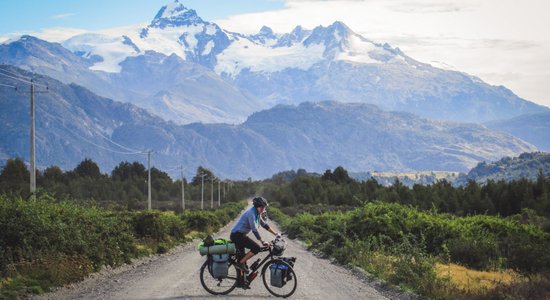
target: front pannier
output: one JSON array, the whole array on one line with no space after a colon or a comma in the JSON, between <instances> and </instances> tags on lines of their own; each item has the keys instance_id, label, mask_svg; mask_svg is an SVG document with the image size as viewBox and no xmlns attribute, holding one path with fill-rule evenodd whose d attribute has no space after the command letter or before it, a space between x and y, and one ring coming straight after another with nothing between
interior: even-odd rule
<instances>
[{"instance_id":1,"label":"front pannier","mask_svg":"<svg viewBox=\"0 0 550 300\"><path fill-rule=\"evenodd\" d=\"M296 257L281 257L280 259L270 265L270 283L272 286L281 288L285 285L287 281L292 280L292 272L290 272L289 267L293 267L296 260Z\"/></svg>"},{"instance_id":2,"label":"front pannier","mask_svg":"<svg viewBox=\"0 0 550 300\"><path fill-rule=\"evenodd\" d=\"M271 274L270 279L270 284L275 287L281 288L282 287L286 284L286 271L288 270L288 266L284 264L280 264L274 263L270 265L270 270Z\"/></svg>"}]
</instances>

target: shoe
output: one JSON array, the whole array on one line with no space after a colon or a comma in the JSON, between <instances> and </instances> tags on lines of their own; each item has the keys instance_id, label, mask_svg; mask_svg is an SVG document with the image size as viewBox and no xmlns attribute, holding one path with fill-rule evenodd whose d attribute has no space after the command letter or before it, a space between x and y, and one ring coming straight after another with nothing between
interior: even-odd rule
<instances>
[{"instance_id":1,"label":"shoe","mask_svg":"<svg viewBox=\"0 0 550 300\"><path fill-rule=\"evenodd\" d=\"M242 281L238 281L235 287L237 288L241 288L247 290L245 289L250 289L250 287L248 283Z\"/></svg>"},{"instance_id":2,"label":"shoe","mask_svg":"<svg viewBox=\"0 0 550 300\"><path fill-rule=\"evenodd\" d=\"M239 262L235 262L234 264L236 268L247 273L249 272L248 266L245 264Z\"/></svg>"}]
</instances>

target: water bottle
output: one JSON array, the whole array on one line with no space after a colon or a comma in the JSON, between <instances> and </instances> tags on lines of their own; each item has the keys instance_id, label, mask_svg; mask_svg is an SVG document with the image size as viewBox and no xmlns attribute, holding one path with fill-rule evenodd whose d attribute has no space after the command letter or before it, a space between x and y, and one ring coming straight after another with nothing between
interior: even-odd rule
<instances>
[{"instance_id":1,"label":"water bottle","mask_svg":"<svg viewBox=\"0 0 550 300\"><path fill-rule=\"evenodd\" d=\"M253 281L257 276L258 272L254 272L252 273L247 277L248 281L249 282Z\"/></svg>"},{"instance_id":2,"label":"water bottle","mask_svg":"<svg viewBox=\"0 0 550 300\"><path fill-rule=\"evenodd\" d=\"M257 259L251 266L250 269L252 270L256 270L256 267L257 269L259 262L260 264L261 259Z\"/></svg>"}]
</instances>

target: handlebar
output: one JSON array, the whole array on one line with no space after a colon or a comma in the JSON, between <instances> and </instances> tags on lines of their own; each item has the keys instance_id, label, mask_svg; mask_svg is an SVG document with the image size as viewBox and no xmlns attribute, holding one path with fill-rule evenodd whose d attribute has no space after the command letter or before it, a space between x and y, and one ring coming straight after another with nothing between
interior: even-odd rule
<instances>
[{"instance_id":1,"label":"handlebar","mask_svg":"<svg viewBox=\"0 0 550 300\"><path fill-rule=\"evenodd\" d=\"M282 238L283 233L281 233L281 238L277 237L271 241L269 242L268 242L267 246L263 246L260 248L260 252L262 252L271 251L271 249L276 242L281 241L285 242L286 245L286 241Z\"/></svg>"}]
</instances>

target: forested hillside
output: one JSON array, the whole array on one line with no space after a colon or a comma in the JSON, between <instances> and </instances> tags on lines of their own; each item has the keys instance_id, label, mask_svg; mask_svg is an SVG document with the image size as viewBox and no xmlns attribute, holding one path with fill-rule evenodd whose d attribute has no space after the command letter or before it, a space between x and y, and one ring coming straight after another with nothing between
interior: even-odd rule
<instances>
[{"instance_id":1,"label":"forested hillside","mask_svg":"<svg viewBox=\"0 0 550 300\"><path fill-rule=\"evenodd\" d=\"M534 181L541 176L546 176L550 175L550 153L540 152L535 152L531 153L524 153L516 157L505 157L497 161L491 162L481 162L476 167L469 171L467 175L461 175L456 181L456 185L463 185L469 180L473 180L479 183L484 183L490 181L501 181L499 180L509 181L516 180L521 178Z\"/></svg>"}]
</instances>

